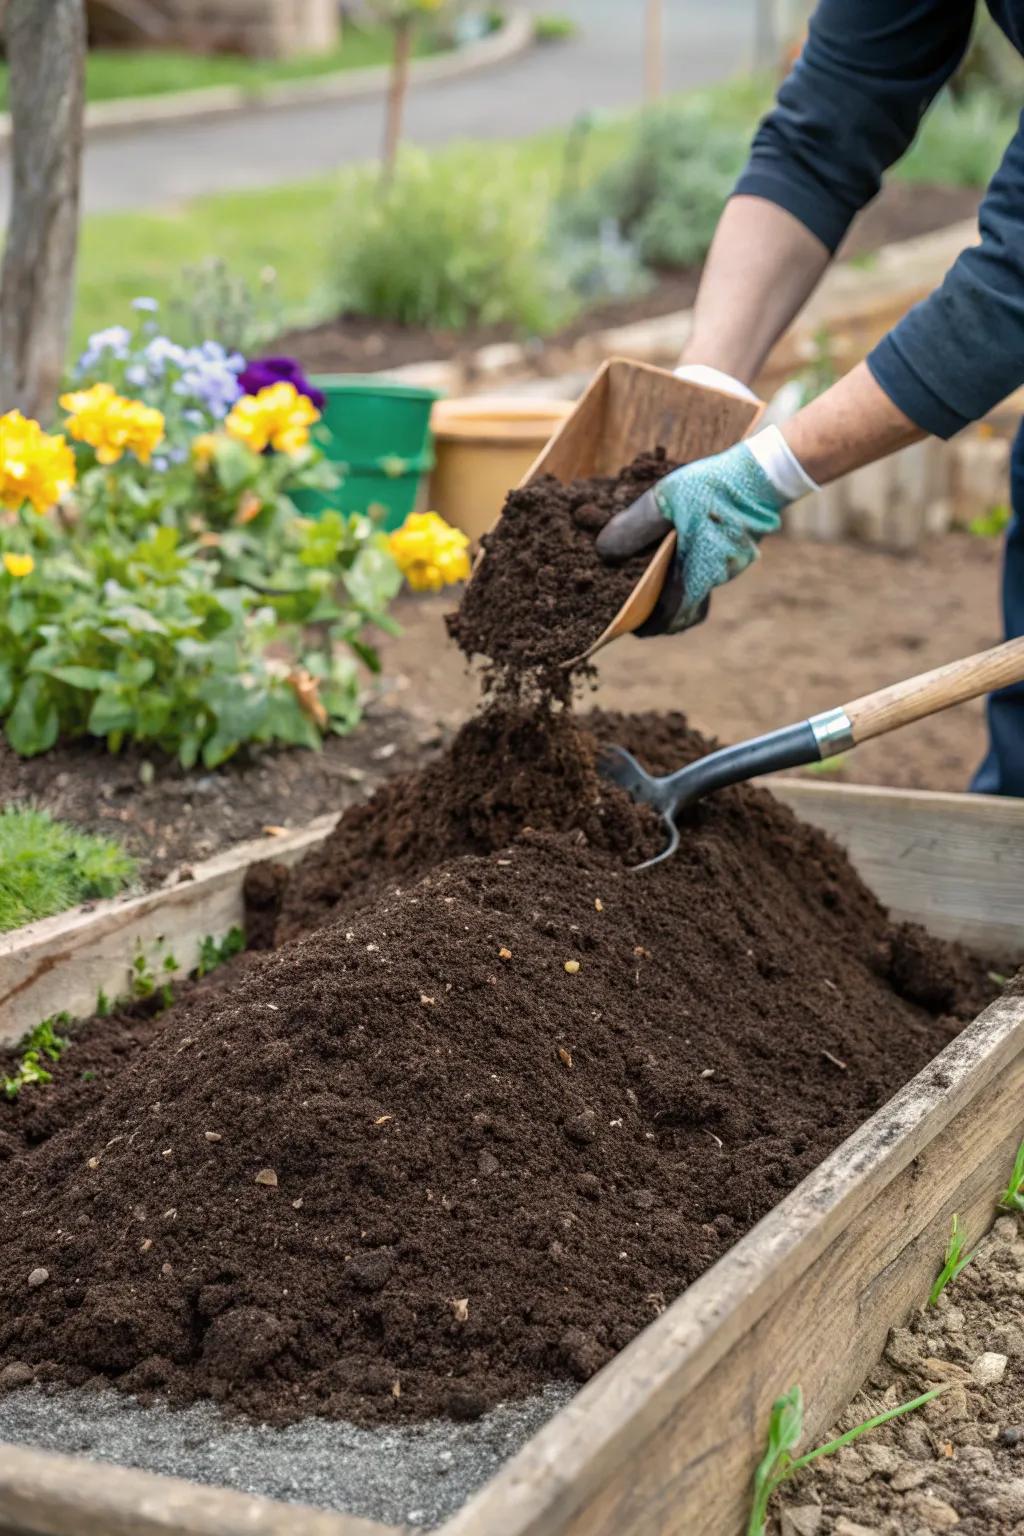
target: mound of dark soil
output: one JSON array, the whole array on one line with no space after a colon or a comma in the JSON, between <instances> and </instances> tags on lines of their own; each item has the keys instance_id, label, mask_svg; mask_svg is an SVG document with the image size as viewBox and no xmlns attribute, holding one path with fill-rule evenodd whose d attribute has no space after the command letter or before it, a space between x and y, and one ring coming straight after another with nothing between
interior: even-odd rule
<instances>
[{"instance_id":1,"label":"mound of dark soil","mask_svg":"<svg viewBox=\"0 0 1024 1536\"><path fill-rule=\"evenodd\" d=\"M277 1423L317 1413L366 1421L447 1413L463 1417L555 1378L586 1379L949 1039L984 991L969 961L917 935L894 931L837 848L758 789L730 790L693 811L678 856L641 877L625 866L651 829L597 782L585 732L479 721L435 767L386 789L366 810L348 813L317 871L300 873L284 916L298 928L302 908L323 927L171 1009L158 1036L134 1050L97 1108L36 1149L7 1160L0 1224L0 1367L26 1363L42 1381L102 1380L184 1401L205 1395ZM679 717L596 723L660 768L702 746ZM944 1018L899 995L896 986L950 1010Z\"/></svg>"},{"instance_id":2,"label":"mound of dark soil","mask_svg":"<svg viewBox=\"0 0 1024 1536\"><path fill-rule=\"evenodd\" d=\"M510 493L498 524L481 540L485 554L467 587L458 611L447 617L449 631L467 657L487 657L492 681L497 674L505 685L536 678L545 692L567 699L572 683L564 665L583 654L615 618L649 563L649 551L616 566L608 566L596 553L596 537L614 514L626 507L675 467L662 448L640 456L616 477L598 477L564 484L550 475Z\"/></svg>"}]
</instances>

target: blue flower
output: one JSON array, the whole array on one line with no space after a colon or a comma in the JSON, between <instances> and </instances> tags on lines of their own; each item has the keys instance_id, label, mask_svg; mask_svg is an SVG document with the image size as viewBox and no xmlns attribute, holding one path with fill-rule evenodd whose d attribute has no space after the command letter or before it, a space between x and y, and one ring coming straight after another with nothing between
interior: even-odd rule
<instances>
[{"instance_id":1,"label":"blue flower","mask_svg":"<svg viewBox=\"0 0 1024 1536\"><path fill-rule=\"evenodd\" d=\"M181 378L173 386L175 393L198 400L215 419L223 419L242 392L237 375L244 366L244 359L237 353L229 354L221 344L213 341L206 341L200 346L190 348L183 354Z\"/></svg>"},{"instance_id":2,"label":"blue flower","mask_svg":"<svg viewBox=\"0 0 1024 1536\"><path fill-rule=\"evenodd\" d=\"M159 308L159 303L155 298L142 296L132 300L131 306L135 311L150 313L155 313Z\"/></svg>"},{"instance_id":3,"label":"blue flower","mask_svg":"<svg viewBox=\"0 0 1024 1536\"><path fill-rule=\"evenodd\" d=\"M148 342L144 354L150 374L156 378L162 377L169 363L180 369L186 366L188 354L185 349L165 336L158 335Z\"/></svg>"},{"instance_id":4,"label":"blue flower","mask_svg":"<svg viewBox=\"0 0 1024 1536\"><path fill-rule=\"evenodd\" d=\"M131 331L124 326L115 325L94 333L89 337L86 346L76 366L78 374L88 373L102 361L108 360L108 354L118 360L122 360L128 356L132 339Z\"/></svg>"}]
</instances>

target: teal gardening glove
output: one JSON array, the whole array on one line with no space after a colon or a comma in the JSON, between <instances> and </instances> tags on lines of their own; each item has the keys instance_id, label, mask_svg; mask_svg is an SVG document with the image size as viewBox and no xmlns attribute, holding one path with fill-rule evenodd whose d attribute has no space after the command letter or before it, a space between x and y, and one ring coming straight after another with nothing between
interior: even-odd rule
<instances>
[{"instance_id":1,"label":"teal gardening glove","mask_svg":"<svg viewBox=\"0 0 1024 1536\"><path fill-rule=\"evenodd\" d=\"M677 533L677 553L653 615L637 633L642 636L678 632L704 620L713 590L741 573L756 559L761 538L779 529L783 507L816 487L797 462L776 427L770 427L718 455L691 463L666 476L634 503L612 519L598 537L597 548L603 559L619 562L658 542L673 526Z\"/></svg>"}]
</instances>

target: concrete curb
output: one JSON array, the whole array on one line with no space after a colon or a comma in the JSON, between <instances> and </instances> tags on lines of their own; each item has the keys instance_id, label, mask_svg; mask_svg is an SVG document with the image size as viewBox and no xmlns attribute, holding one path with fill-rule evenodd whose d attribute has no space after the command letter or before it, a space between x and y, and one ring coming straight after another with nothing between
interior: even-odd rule
<instances>
[{"instance_id":1,"label":"concrete curb","mask_svg":"<svg viewBox=\"0 0 1024 1536\"><path fill-rule=\"evenodd\" d=\"M149 126L198 122L255 110L268 111L297 106L347 101L384 93L390 70L384 64L305 80L257 87L225 86L97 103L86 107L85 122L86 142ZM529 49L534 43L533 19L524 11L515 10L498 32L451 52L413 61L410 71L410 87L456 79L510 60ZM0 152L8 149L11 137L10 116L0 113Z\"/></svg>"}]
</instances>

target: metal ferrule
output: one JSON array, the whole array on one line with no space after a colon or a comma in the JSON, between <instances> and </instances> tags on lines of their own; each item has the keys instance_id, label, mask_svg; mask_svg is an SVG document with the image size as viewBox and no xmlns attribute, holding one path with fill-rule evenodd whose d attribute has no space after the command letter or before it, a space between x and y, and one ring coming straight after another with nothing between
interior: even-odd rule
<instances>
[{"instance_id":1,"label":"metal ferrule","mask_svg":"<svg viewBox=\"0 0 1024 1536\"><path fill-rule=\"evenodd\" d=\"M836 708L811 717L808 722L818 746L820 758L825 759L849 750L855 745L852 722L843 708Z\"/></svg>"}]
</instances>

